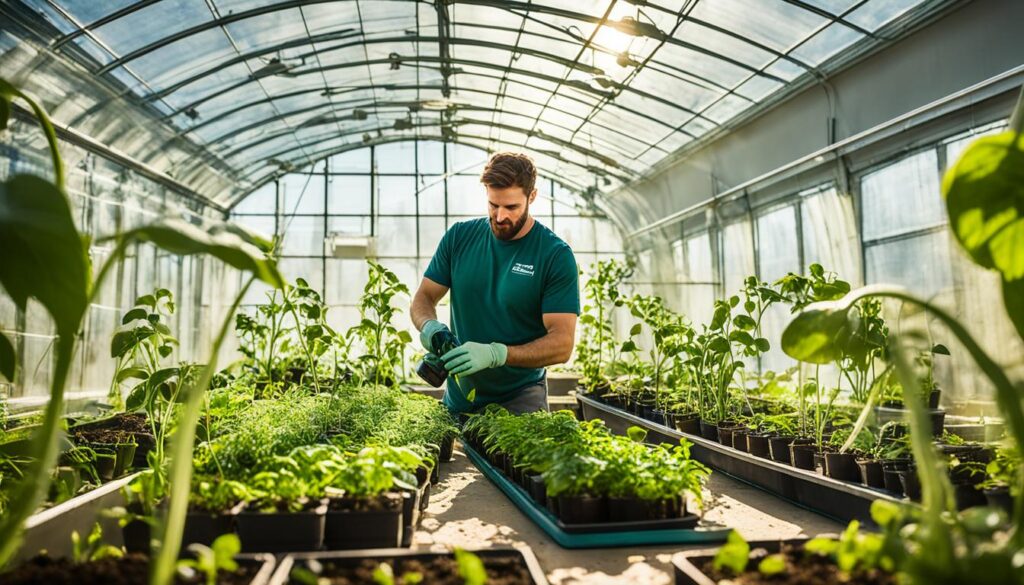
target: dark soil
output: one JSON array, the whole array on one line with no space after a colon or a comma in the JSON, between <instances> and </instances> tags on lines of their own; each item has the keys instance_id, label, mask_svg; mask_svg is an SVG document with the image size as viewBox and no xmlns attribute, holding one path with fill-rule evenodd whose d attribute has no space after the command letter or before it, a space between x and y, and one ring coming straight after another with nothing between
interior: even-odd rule
<instances>
[{"instance_id":1,"label":"dark soil","mask_svg":"<svg viewBox=\"0 0 1024 585\"><path fill-rule=\"evenodd\" d=\"M792 549L784 551L786 562L786 572L771 576L764 576L757 569L758 563L766 555L762 548L759 555L756 550L752 555L751 560L748 564L748 571L738 576L733 576L729 573L717 571L713 568L713 559L709 558L702 563L697 564L698 568L714 581L728 580L732 585L832 585L838 583L846 583L850 585L897 585L898 581L894 575L877 570L867 571L857 570L847 576L842 574L832 560L818 555L809 555Z\"/></svg>"},{"instance_id":2,"label":"dark soil","mask_svg":"<svg viewBox=\"0 0 1024 585\"><path fill-rule=\"evenodd\" d=\"M152 441L151 429L144 414L120 414L106 420L86 425L81 428L72 429L76 441L80 444L107 443L122 443L132 437L144 436ZM140 440L139 443L145 443L145 440Z\"/></svg>"},{"instance_id":3,"label":"dark soil","mask_svg":"<svg viewBox=\"0 0 1024 585\"><path fill-rule=\"evenodd\" d=\"M421 583L435 585L462 585L466 582L459 574L458 565L453 556L439 556L429 560L407 559L381 559L375 560L365 559L349 564L344 564L334 561L323 561L319 585L377 585L373 573L382 562L387 562L392 568L396 585L405 585L405 581L400 577L408 573L418 573L423 577ZM481 557L486 568L488 585L524 585L533 583L527 567L520 557L514 555L492 556ZM293 579L291 583L298 582Z\"/></svg>"},{"instance_id":4,"label":"dark soil","mask_svg":"<svg viewBox=\"0 0 1024 585\"><path fill-rule=\"evenodd\" d=\"M52 559L44 555L38 556L23 564L0 578L4 585L147 585L149 560L145 555L130 554L121 559L109 558L87 563L77 564L68 559ZM258 571L258 565L240 565L238 571L231 573L221 572L217 582L221 585L247 585ZM205 577L197 574L194 578L186 580L178 576L174 583L181 585L189 585L205 583Z\"/></svg>"},{"instance_id":5,"label":"dark soil","mask_svg":"<svg viewBox=\"0 0 1024 585\"><path fill-rule=\"evenodd\" d=\"M396 510L401 509L403 501L401 495L397 494L384 494L378 497L368 498L330 498L328 508L331 511L339 511L362 512Z\"/></svg>"}]
</instances>

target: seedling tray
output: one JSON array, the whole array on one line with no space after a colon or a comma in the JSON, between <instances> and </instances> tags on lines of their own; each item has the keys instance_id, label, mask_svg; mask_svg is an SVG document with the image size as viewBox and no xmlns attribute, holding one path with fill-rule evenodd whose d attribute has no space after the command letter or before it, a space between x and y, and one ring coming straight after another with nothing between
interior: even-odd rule
<instances>
[{"instance_id":1,"label":"seedling tray","mask_svg":"<svg viewBox=\"0 0 1024 585\"><path fill-rule=\"evenodd\" d=\"M412 551L405 549L367 549L369 550L336 551L305 553L295 553L287 555L282 559L270 581L270 585L286 585L290 583L289 577L293 567L304 565L310 561L324 562L329 561L343 565L356 564L365 559L383 560L396 559L410 559L426 561L439 557L452 556L450 552L432 552ZM511 555L519 557L527 569L534 585L549 585L546 577L531 549L523 545L513 547L496 547L469 551L480 557L486 563L488 558Z\"/></svg>"},{"instance_id":2,"label":"seedling tray","mask_svg":"<svg viewBox=\"0 0 1024 585\"><path fill-rule=\"evenodd\" d=\"M634 546L718 542L725 541L729 529L696 529L698 518L691 514L680 519L639 522L628 522L567 525L545 508L538 506L527 491L507 478L471 447L463 443L464 451L473 463L526 515L563 548L600 548Z\"/></svg>"},{"instance_id":3,"label":"seedling tray","mask_svg":"<svg viewBox=\"0 0 1024 585\"><path fill-rule=\"evenodd\" d=\"M692 443L690 456L723 474L763 490L803 508L844 523L855 519L872 526L870 507L873 501L880 499L895 502L901 501L884 491L828 477L811 470L805 470L737 450L699 436L684 433L600 402L586 396L578 395L585 419L602 419L612 431L624 434L630 426L639 426L649 430L646 441L676 443L683 437Z\"/></svg>"},{"instance_id":4,"label":"seedling tray","mask_svg":"<svg viewBox=\"0 0 1024 585\"><path fill-rule=\"evenodd\" d=\"M717 585L716 581L707 576L700 568L708 561L714 558L719 549L703 549L680 552L673 555L672 560L676 585ZM749 542L750 550L763 549L769 554L779 553L785 545L802 545L807 539L799 539Z\"/></svg>"}]
</instances>

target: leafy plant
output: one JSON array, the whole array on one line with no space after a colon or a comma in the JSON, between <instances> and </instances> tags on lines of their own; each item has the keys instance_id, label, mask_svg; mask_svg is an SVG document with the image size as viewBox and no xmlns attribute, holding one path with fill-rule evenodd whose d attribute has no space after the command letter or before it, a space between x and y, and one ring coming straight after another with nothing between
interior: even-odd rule
<instances>
[{"instance_id":1,"label":"leafy plant","mask_svg":"<svg viewBox=\"0 0 1024 585\"><path fill-rule=\"evenodd\" d=\"M807 553L820 555L828 557L835 561L838 568L844 573L848 574L854 571L869 571L876 568L881 568L887 571L892 571L895 566L894 560L886 555L885 539L884 535L859 532L859 521L851 521L838 540L824 537L818 537L810 540L804 545L804 549Z\"/></svg>"},{"instance_id":2,"label":"leafy plant","mask_svg":"<svg viewBox=\"0 0 1024 585\"><path fill-rule=\"evenodd\" d=\"M487 575L486 570L482 561L478 556L470 552L460 548L455 548L454 552L455 558L459 568L459 574L464 580L465 585L485 585L487 582Z\"/></svg>"},{"instance_id":3,"label":"leafy plant","mask_svg":"<svg viewBox=\"0 0 1024 585\"><path fill-rule=\"evenodd\" d=\"M593 272L584 285L584 293L589 302L583 306L580 318L581 332L576 349L576 359L581 368L582 382L590 393L611 387L608 371L616 353L617 346L611 324L611 316L614 308L623 306L626 297L621 291L626 280L632 276L634 268L632 261L622 262L612 259L595 262L590 268Z\"/></svg>"},{"instance_id":4,"label":"leafy plant","mask_svg":"<svg viewBox=\"0 0 1024 585\"><path fill-rule=\"evenodd\" d=\"M403 369L405 347L413 340L406 330L398 330L392 323L393 317L401 310L394 307L392 301L399 294L409 295L408 287L401 283L395 274L382 265L368 260L368 280L359 304L361 323L349 329L349 334L359 336L367 353L360 358L364 380L373 382L374 386L397 386Z\"/></svg>"},{"instance_id":5,"label":"leafy plant","mask_svg":"<svg viewBox=\"0 0 1024 585\"><path fill-rule=\"evenodd\" d=\"M744 572L748 563L750 552L750 546L735 529L729 532L725 545L724 544L717 552L712 562L713 568L717 571L727 571L734 575L738 575Z\"/></svg>"},{"instance_id":6,"label":"leafy plant","mask_svg":"<svg viewBox=\"0 0 1024 585\"><path fill-rule=\"evenodd\" d=\"M101 524L97 521L87 537L83 540L77 530L73 530L71 534L72 548L72 559L76 564L90 562L108 558L118 558L123 556L121 549L104 543Z\"/></svg>"},{"instance_id":7,"label":"leafy plant","mask_svg":"<svg viewBox=\"0 0 1024 585\"><path fill-rule=\"evenodd\" d=\"M207 585L217 585L219 572L231 573L238 570L238 565L234 558L241 550L241 545L238 536L234 534L225 534L220 536L209 546L197 543L190 544L188 550L195 555L195 559L184 559L177 561L178 572L194 571L202 574Z\"/></svg>"},{"instance_id":8,"label":"leafy plant","mask_svg":"<svg viewBox=\"0 0 1024 585\"><path fill-rule=\"evenodd\" d=\"M121 385L128 380L132 379L144 381L160 368L161 361L171 355L178 342L164 321L174 313L173 294L166 289L160 288L150 294L144 295L136 299L134 307L125 313L120 326L114 333L111 343L111 357L116 359L114 372L109 393L109 400L117 407L124 406Z\"/></svg>"}]
</instances>

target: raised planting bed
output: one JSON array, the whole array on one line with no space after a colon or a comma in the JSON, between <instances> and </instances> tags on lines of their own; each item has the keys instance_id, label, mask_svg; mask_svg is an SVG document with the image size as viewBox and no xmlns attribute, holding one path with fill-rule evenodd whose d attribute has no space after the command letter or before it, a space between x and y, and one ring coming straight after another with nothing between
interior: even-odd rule
<instances>
[{"instance_id":1,"label":"raised planting bed","mask_svg":"<svg viewBox=\"0 0 1024 585\"><path fill-rule=\"evenodd\" d=\"M692 443L690 454L692 458L734 478L757 487L800 506L843 522L855 519L870 523L870 504L879 499L899 501L883 490L834 479L810 470L802 469L735 449L695 434L683 433L582 395L577 397L581 404L585 420L602 419L612 431L624 434L630 426L640 426L649 430L646 441L677 443L681 437Z\"/></svg>"},{"instance_id":2,"label":"raised planting bed","mask_svg":"<svg viewBox=\"0 0 1024 585\"><path fill-rule=\"evenodd\" d=\"M615 522L566 523L552 512L555 506L553 497L550 509L547 502L541 503L538 493L544 488L526 489L512 480L469 445L463 445L467 456L517 507L552 538L556 543L565 548L599 548L603 547L716 542L723 541L728 533L728 529L702 529L697 527L698 519L693 513L677 518L658 520ZM587 505L581 502L576 505L581 507Z\"/></svg>"},{"instance_id":3,"label":"raised planting bed","mask_svg":"<svg viewBox=\"0 0 1024 585\"><path fill-rule=\"evenodd\" d=\"M739 575L726 574L713 568L713 560L719 549L694 550L678 553L672 557L676 585L715 585L728 582L737 585L757 585L768 583L783 585L791 583L847 583L851 585L894 585L898 582L894 575L875 570L869 572L857 571L848 576L841 575L835 563L824 557L806 555L802 550L805 539L781 541L749 542L751 551L745 572ZM766 556L782 553L785 558L785 570L780 574L765 576L758 569L758 565Z\"/></svg>"},{"instance_id":4,"label":"raised planting bed","mask_svg":"<svg viewBox=\"0 0 1024 585\"><path fill-rule=\"evenodd\" d=\"M419 575L421 583L435 585L462 585L468 581L459 573L460 565L455 554L442 552L414 552L402 549L370 549L356 551L289 554L284 557L270 581L271 585L303 584L314 582L324 585L334 584L357 585L377 585L382 582L374 575L389 572L398 578L411 573ZM486 582L497 585L547 585L547 580L535 556L528 547L478 549L471 552L482 562L486 574Z\"/></svg>"},{"instance_id":5,"label":"raised planting bed","mask_svg":"<svg viewBox=\"0 0 1024 585\"><path fill-rule=\"evenodd\" d=\"M0 581L7 585L147 585L149 581L149 558L140 554L130 554L120 558L108 558L80 563L76 563L67 558L58 558L41 555L33 558L1 576ZM239 555L234 558L239 568L233 572L220 571L217 575L217 585L266 585L274 573L275 559L272 555ZM177 574L173 582L177 585L198 585L207 583L206 575L198 572L188 579Z\"/></svg>"},{"instance_id":6,"label":"raised planting bed","mask_svg":"<svg viewBox=\"0 0 1024 585\"><path fill-rule=\"evenodd\" d=\"M98 521L104 530L104 534L109 535L108 543L117 546L121 546L120 537L121 531L117 529L118 520L103 515L104 510L125 504L122 488L135 477L131 475L105 484L97 488L34 514L26 521L21 548L14 558L14 562L27 560L37 555L40 551L45 550L54 558L70 557L72 553L71 532L76 531L83 535L87 534Z\"/></svg>"}]
</instances>

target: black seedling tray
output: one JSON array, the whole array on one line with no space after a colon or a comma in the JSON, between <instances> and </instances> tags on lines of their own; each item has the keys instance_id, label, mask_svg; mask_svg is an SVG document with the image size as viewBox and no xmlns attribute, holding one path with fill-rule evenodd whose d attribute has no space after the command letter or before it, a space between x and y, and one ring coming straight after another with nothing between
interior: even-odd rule
<instances>
[{"instance_id":1,"label":"black seedling tray","mask_svg":"<svg viewBox=\"0 0 1024 585\"><path fill-rule=\"evenodd\" d=\"M672 561L676 585L717 585L716 581L707 576L699 567L704 566L706 562L714 558L719 548L694 550L677 553L672 557ZM768 554L774 554L780 552L784 546L790 545L797 546L807 542L807 538L797 539L766 541L754 541L748 543L752 552L758 549L763 549Z\"/></svg>"},{"instance_id":2,"label":"black seedling tray","mask_svg":"<svg viewBox=\"0 0 1024 585\"><path fill-rule=\"evenodd\" d=\"M583 524L566 524L545 508L538 505L527 491L510 480L471 447L463 442L464 451L473 463L525 514L563 548L592 548L718 542L725 540L729 529L697 529L698 518L691 514L675 519L635 522L614 522Z\"/></svg>"},{"instance_id":3,"label":"black seedling tray","mask_svg":"<svg viewBox=\"0 0 1024 585\"><path fill-rule=\"evenodd\" d=\"M867 487L860 484L833 479L811 470L805 470L728 447L700 436L683 433L655 422L636 416L583 395L576 395L586 419L602 419L613 432L625 434L630 426L641 426L649 431L645 441L675 443L685 437L691 444L691 457L726 475L747 483L802 507L844 523L855 519L872 526L870 507L873 501L880 499L896 502L901 501L882 490Z\"/></svg>"},{"instance_id":4,"label":"black seedling tray","mask_svg":"<svg viewBox=\"0 0 1024 585\"><path fill-rule=\"evenodd\" d=\"M327 561L343 565L355 565L365 559L384 561L395 559L409 559L428 561L435 558L452 556L453 553L412 551L405 549L369 549L365 550L313 552L309 553L295 553L287 555L282 559L270 581L270 585L286 585L290 584L289 575L294 567L303 565L310 561L322 562ZM497 547L469 551L480 557L486 566L488 558L511 555L520 558L527 569L534 585L549 585L546 577L531 549L525 546Z\"/></svg>"}]
</instances>

